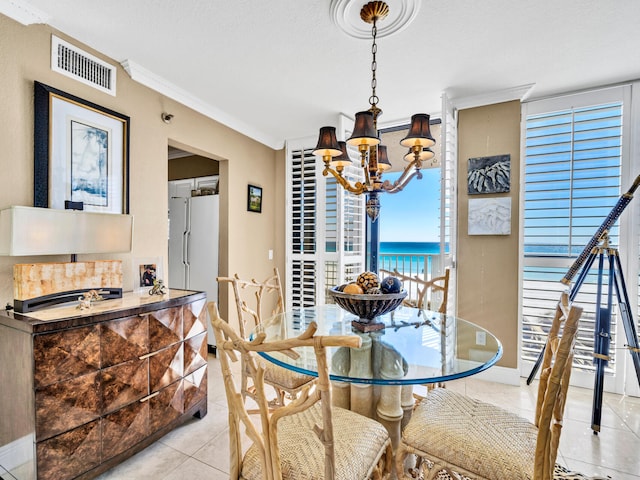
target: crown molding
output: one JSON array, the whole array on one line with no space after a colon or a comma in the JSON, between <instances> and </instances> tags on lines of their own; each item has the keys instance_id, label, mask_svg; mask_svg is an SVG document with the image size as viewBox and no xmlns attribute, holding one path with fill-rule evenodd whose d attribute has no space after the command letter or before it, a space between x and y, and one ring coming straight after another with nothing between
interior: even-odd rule
<instances>
[{"instance_id":1,"label":"crown molding","mask_svg":"<svg viewBox=\"0 0 640 480\"><path fill-rule=\"evenodd\" d=\"M190 152L184 151L174 147L169 146L168 149L168 159L170 160L189 157L191 156L195 156L196 154Z\"/></svg>"},{"instance_id":2,"label":"crown molding","mask_svg":"<svg viewBox=\"0 0 640 480\"><path fill-rule=\"evenodd\" d=\"M0 12L10 18L26 26L34 24L46 24L50 20L50 16L44 12L32 6L21 0L0 0Z\"/></svg>"},{"instance_id":3,"label":"crown molding","mask_svg":"<svg viewBox=\"0 0 640 480\"><path fill-rule=\"evenodd\" d=\"M455 97L449 99L454 108L460 110L516 100L523 101L527 99L536 84L525 84L527 85L518 86L473 96L461 97Z\"/></svg>"},{"instance_id":4,"label":"crown molding","mask_svg":"<svg viewBox=\"0 0 640 480\"><path fill-rule=\"evenodd\" d=\"M279 139L259 131L250 125L205 102L173 84L165 79L142 67L135 62L127 59L121 62L122 67L133 80L166 96L250 138L275 150L281 150L284 146L284 139Z\"/></svg>"}]
</instances>

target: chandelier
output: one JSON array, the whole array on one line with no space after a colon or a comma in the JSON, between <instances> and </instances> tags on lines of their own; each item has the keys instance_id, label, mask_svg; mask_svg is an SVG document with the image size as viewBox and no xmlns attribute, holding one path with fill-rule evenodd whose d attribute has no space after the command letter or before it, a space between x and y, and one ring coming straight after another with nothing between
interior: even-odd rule
<instances>
[{"instance_id":1,"label":"chandelier","mask_svg":"<svg viewBox=\"0 0 640 480\"><path fill-rule=\"evenodd\" d=\"M387 147L380 143L377 126L377 120L382 111L378 106L379 99L376 93L377 81L376 77L377 61L377 22L384 19L389 13L389 6L383 1L373 1L364 5L360 12L361 19L372 26L371 96L369 98L370 109L356 113L351 137L344 142L337 140L335 127L327 126L321 128L317 145L313 152L314 155L321 156L324 163L323 176L331 174L344 189L356 195L366 194L368 198L366 208L367 214L373 223L377 219L380 209L378 193L398 193L410 182L413 177L422 178L421 170L424 162L434 159L434 152L429 148L436 143L430 131L430 116L424 113L414 114L411 119L411 124L407 135L400 141L400 145L409 148L403 159L408 163L396 181L382 180L383 173L392 167L387 155ZM363 172L363 181L358 181L353 184L343 175L345 167L353 164L347 150L347 144L357 148L360 155L360 167Z\"/></svg>"}]
</instances>

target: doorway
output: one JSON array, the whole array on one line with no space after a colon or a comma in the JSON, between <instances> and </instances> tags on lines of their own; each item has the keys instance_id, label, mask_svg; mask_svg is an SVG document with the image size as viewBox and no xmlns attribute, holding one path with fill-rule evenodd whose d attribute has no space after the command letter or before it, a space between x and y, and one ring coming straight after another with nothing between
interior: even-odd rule
<instances>
[{"instance_id":1,"label":"doorway","mask_svg":"<svg viewBox=\"0 0 640 480\"><path fill-rule=\"evenodd\" d=\"M208 301L218 301L218 291L216 279L219 271L220 203L218 192L219 161L169 146L168 151L168 240L169 288L202 291L206 292ZM207 320L209 330L208 343L211 351L215 348L215 337Z\"/></svg>"}]
</instances>

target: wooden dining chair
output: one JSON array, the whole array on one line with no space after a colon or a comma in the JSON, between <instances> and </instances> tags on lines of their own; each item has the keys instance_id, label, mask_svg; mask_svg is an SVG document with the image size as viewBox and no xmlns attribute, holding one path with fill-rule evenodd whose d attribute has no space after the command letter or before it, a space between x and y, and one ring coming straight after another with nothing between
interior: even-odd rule
<instances>
[{"instance_id":1,"label":"wooden dining chair","mask_svg":"<svg viewBox=\"0 0 640 480\"><path fill-rule=\"evenodd\" d=\"M229 413L230 461L230 479L258 480L316 479L320 480L387 479L392 469L393 457L389 436L385 428L376 421L348 410L333 406L326 353L326 347L359 347L362 339L357 336L314 336L317 327L314 321L300 337L266 343L262 333L250 342L243 339L220 317L216 304L211 301L207 306L215 335L218 354L222 371ZM283 407L270 412L265 393L264 379L265 373L264 365L256 359L256 352L278 351L293 357L298 355L292 348L313 347L317 364L318 380L314 389L305 388L299 397ZM231 363L242 358L255 380L256 400L261 421L253 423L234 381ZM247 436L251 443L248 449L242 447ZM242 436L241 426L247 432Z\"/></svg>"},{"instance_id":2,"label":"wooden dining chair","mask_svg":"<svg viewBox=\"0 0 640 480\"><path fill-rule=\"evenodd\" d=\"M430 280L425 280L418 275L410 276L402 274L396 268L392 271L381 269L381 273L394 276L402 281L404 288L410 293L403 301L403 305L437 312L443 314L447 314L449 282L449 269L446 268L443 275L431 278ZM438 387L445 387L445 382L440 382L422 385L428 391ZM411 391L418 402L424 398L422 395L415 392L413 386L403 386L404 390Z\"/></svg>"},{"instance_id":3,"label":"wooden dining chair","mask_svg":"<svg viewBox=\"0 0 640 480\"><path fill-rule=\"evenodd\" d=\"M270 316L285 311L280 278L278 269L274 268L273 274L261 282L254 279L248 280L243 280L236 274L232 277L217 277L218 283L227 282L231 284L234 295L239 325L240 337L246 339L251 332L265 317L268 303L275 304L274 308L270 312ZM276 398L270 402L272 407L279 407L285 405L285 397L294 398L307 386L314 382L316 378L285 369L277 365L265 362L265 376L264 381L276 391ZM255 383L246 367L242 371L241 390L243 401L248 396L255 400ZM253 297L252 301L247 301L249 297Z\"/></svg>"},{"instance_id":4,"label":"wooden dining chair","mask_svg":"<svg viewBox=\"0 0 640 480\"><path fill-rule=\"evenodd\" d=\"M426 479L454 479L463 478L477 480L509 479L514 480L537 480L590 478L583 475L570 472L555 463L562 424L562 419L571 370L575 339L582 308L570 305L566 292L558 304L549 334L539 382L535 423L497 406L474 399L447 389L433 389L418 405L404 430L396 458L396 468L402 473L406 456L414 453L418 458L416 470L409 470L414 475L420 469Z\"/></svg>"},{"instance_id":5,"label":"wooden dining chair","mask_svg":"<svg viewBox=\"0 0 640 480\"><path fill-rule=\"evenodd\" d=\"M394 276L402 281L405 288L410 294L403 300L403 304L411 307L424 309L441 313L446 313L447 309L449 282L449 269L447 268L442 276L433 277L429 280L425 280L418 275L410 276L402 274L396 268L392 271L381 269L381 273Z\"/></svg>"}]
</instances>

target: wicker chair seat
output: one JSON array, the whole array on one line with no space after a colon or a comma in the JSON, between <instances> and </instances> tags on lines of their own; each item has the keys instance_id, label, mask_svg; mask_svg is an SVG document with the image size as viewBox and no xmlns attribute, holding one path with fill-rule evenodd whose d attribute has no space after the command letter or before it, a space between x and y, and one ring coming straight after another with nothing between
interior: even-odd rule
<instances>
[{"instance_id":1,"label":"wicker chair seat","mask_svg":"<svg viewBox=\"0 0 640 480\"><path fill-rule=\"evenodd\" d=\"M452 464L482 478L493 479L528 480L532 477L538 429L529 421L499 407L470 398L447 389L433 389L416 408L411 416L418 421L410 422L403 433L403 437L411 440L412 446L424 453L426 458L446 466Z\"/></svg>"},{"instance_id":2,"label":"wicker chair seat","mask_svg":"<svg viewBox=\"0 0 640 480\"><path fill-rule=\"evenodd\" d=\"M314 377L289 370L272 363L265 361L261 361L261 363L265 369L265 376L264 380L267 384L276 385L282 388L290 390L297 390L315 379Z\"/></svg>"},{"instance_id":3,"label":"wicker chair seat","mask_svg":"<svg viewBox=\"0 0 640 480\"><path fill-rule=\"evenodd\" d=\"M521 479L530 480L533 476L533 469L538 429L528 420L494 405L470 398L447 389L434 389L416 408L412 415L420 422L409 423L402 436L411 439L413 446L424 453L426 458L440 465L449 467L457 473L462 469L473 476L460 475L461 480L478 479ZM593 478L583 474L571 471L560 465L555 464L553 480L576 480ZM458 480L442 469L434 478L438 480Z\"/></svg>"},{"instance_id":4,"label":"wicker chair seat","mask_svg":"<svg viewBox=\"0 0 640 480\"><path fill-rule=\"evenodd\" d=\"M376 464L384 453L388 443L388 435L384 427L376 421L345 409L333 407L333 416L334 442L336 454L335 461L335 480L367 479L372 475L372 466ZM322 425L321 404L317 403L312 408L281 419L278 424L278 439L283 479L308 480L324 480L325 449L313 429L315 425ZM261 480L265 477L261 467L259 450L254 443L246 452L242 465L242 478L248 480Z\"/></svg>"}]
</instances>

